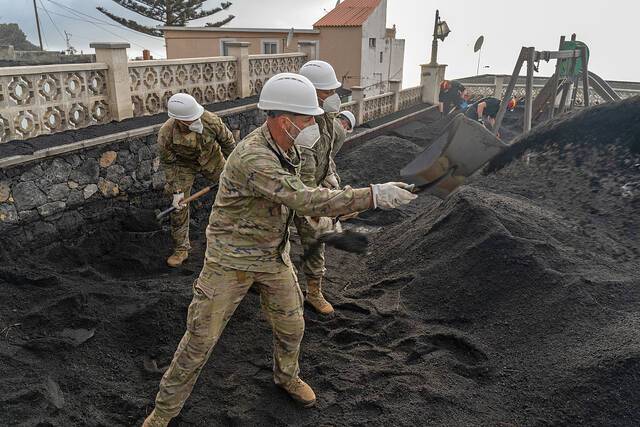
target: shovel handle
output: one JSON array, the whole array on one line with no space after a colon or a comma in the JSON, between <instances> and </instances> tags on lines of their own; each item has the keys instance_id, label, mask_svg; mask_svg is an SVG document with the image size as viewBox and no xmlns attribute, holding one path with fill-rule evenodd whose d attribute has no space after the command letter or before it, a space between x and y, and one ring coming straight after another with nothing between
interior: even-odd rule
<instances>
[{"instance_id":1,"label":"shovel handle","mask_svg":"<svg viewBox=\"0 0 640 427\"><path fill-rule=\"evenodd\" d=\"M208 186L203 188L197 192L186 198L181 201L180 204L187 204L192 201L196 200L203 196L212 190L216 186ZM176 210L176 207L172 206L171 207L161 212L157 215L157 219L160 219L165 216Z\"/></svg>"}]
</instances>

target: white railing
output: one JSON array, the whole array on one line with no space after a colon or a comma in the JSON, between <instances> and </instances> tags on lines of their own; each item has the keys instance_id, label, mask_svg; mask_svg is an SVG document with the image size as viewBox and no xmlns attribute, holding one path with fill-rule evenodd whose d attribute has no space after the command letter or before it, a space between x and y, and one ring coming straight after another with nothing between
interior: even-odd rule
<instances>
[{"instance_id":1,"label":"white railing","mask_svg":"<svg viewBox=\"0 0 640 427\"><path fill-rule=\"evenodd\" d=\"M75 64L0 68L0 143L15 139L27 139L38 135L85 127L90 125L103 123L111 119L106 81L108 65L101 63Z\"/></svg>"},{"instance_id":2,"label":"white railing","mask_svg":"<svg viewBox=\"0 0 640 427\"><path fill-rule=\"evenodd\" d=\"M410 88L404 89L399 92L399 109L401 110L409 108L422 102L422 97L423 89L422 85Z\"/></svg>"},{"instance_id":3,"label":"white railing","mask_svg":"<svg viewBox=\"0 0 640 427\"><path fill-rule=\"evenodd\" d=\"M285 54L265 55L249 55L249 86L251 95L258 95L266 81L271 77L282 72L290 72L297 73L306 60L306 55L303 53L289 53Z\"/></svg>"},{"instance_id":4,"label":"white railing","mask_svg":"<svg viewBox=\"0 0 640 427\"><path fill-rule=\"evenodd\" d=\"M394 101L396 94L393 92L386 93L366 98L362 102L361 106L362 110L362 122L368 122L392 113L395 111Z\"/></svg>"},{"instance_id":5,"label":"white railing","mask_svg":"<svg viewBox=\"0 0 640 427\"><path fill-rule=\"evenodd\" d=\"M131 96L134 116L152 115L166 110L167 101L174 94L180 92L190 93L199 103L207 104L226 101L237 98L237 61L234 56L221 57L168 60L136 61L129 63L129 72Z\"/></svg>"},{"instance_id":6,"label":"white railing","mask_svg":"<svg viewBox=\"0 0 640 427\"><path fill-rule=\"evenodd\" d=\"M491 96L501 98L504 96L508 83L507 77L502 84L474 83L463 83L473 97L484 97ZM634 96L640 95L640 90L628 89L613 89L623 99ZM606 101L590 86L589 91L590 103L598 104ZM526 86L522 83L516 83L512 96L521 97L525 97ZM578 106L584 105L583 89L581 85L577 87L576 100ZM545 85L537 82L533 84L533 97L537 96ZM496 93L499 88L501 93Z\"/></svg>"}]
</instances>

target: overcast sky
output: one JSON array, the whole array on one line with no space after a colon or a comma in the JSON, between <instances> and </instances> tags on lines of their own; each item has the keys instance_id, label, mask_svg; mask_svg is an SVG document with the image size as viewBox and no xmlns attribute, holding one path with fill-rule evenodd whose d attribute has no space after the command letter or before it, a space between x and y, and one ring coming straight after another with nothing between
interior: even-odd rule
<instances>
[{"instance_id":1,"label":"overcast sky","mask_svg":"<svg viewBox=\"0 0 640 427\"><path fill-rule=\"evenodd\" d=\"M479 34L486 36L482 53L480 73L496 73L511 74L521 46L534 46L539 50L556 50L561 34L569 37L572 32L589 45L591 53L590 68L606 79L640 81L640 58L636 44L640 9L640 0L612 0L595 2L582 0L539 0L532 2L497 0L472 1L468 0L388 0L387 26L397 25L399 38L406 38L404 87L415 86L419 81L419 64L429 61L433 18L437 7L453 31L439 49L439 62L448 64L447 75L452 78L475 75L478 57L473 51L473 45ZM150 25L154 22L126 10L110 0L36 0L38 6L48 9L57 29L44 11L39 12L47 48L58 50L65 48L63 36L65 30L72 34L71 41L75 48L90 52L88 45L92 41L127 41L131 43L130 57L139 55L143 47L150 49L155 57L165 57L163 40L134 33L119 26L96 10L94 6L101 5L115 13ZM308 28L336 4L336 0L230 0L234 3L228 12L237 16L227 27ZM0 0L0 22L18 22L32 43L38 44L33 11L32 0ZM540 67L541 76L553 73L553 65ZM223 12L210 18L211 22L220 19L227 14ZM191 26L202 26L206 20L192 21ZM209 0L206 5L213 7L220 3L216 0ZM98 21L89 22L90 18L76 13L83 13ZM531 8L524 4L536 4Z\"/></svg>"}]
</instances>

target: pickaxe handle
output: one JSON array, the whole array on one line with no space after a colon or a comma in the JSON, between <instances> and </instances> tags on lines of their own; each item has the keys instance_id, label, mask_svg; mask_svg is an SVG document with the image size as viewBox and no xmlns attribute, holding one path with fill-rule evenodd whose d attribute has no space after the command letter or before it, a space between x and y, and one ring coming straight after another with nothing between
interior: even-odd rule
<instances>
[{"instance_id":1,"label":"pickaxe handle","mask_svg":"<svg viewBox=\"0 0 640 427\"><path fill-rule=\"evenodd\" d=\"M217 186L207 186L197 192L186 198L181 201L180 204L187 204L193 201L198 199L206 194L210 191ZM165 216L176 210L176 207L172 206L171 207L161 212L157 216L158 221Z\"/></svg>"}]
</instances>

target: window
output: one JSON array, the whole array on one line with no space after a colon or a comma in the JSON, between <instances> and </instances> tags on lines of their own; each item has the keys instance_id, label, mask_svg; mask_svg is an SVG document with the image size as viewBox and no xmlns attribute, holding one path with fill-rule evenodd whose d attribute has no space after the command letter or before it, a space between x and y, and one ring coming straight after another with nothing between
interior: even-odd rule
<instances>
[{"instance_id":1,"label":"window","mask_svg":"<svg viewBox=\"0 0 640 427\"><path fill-rule=\"evenodd\" d=\"M220 43L220 52L222 56L228 56L229 54L229 44L236 41L233 39L228 39L224 40L221 40Z\"/></svg>"},{"instance_id":2,"label":"window","mask_svg":"<svg viewBox=\"0 0 640 427\"><path fill-rule=\"evenodd\" d=\"M383 63L383 52L380 52L380 63Z\"/></svg>"},{"instance_id":3,"label":"window","mask_svg":"<svg viewBox=\"0 0 640 427\"><path fill-rule=\"evenodd\" d=\"M262 49L262 53L265 54L277 54L278 52L278 47L277 42L269 41L263 41L262 44L263 48Z\"/></svg>"},{"instance_id":4,"label":"window","mask_svg":"<svg viewBox=\"0 0 640 427\"><path fill-rule=\"evenodd\" d=\"M369 47L371 48L375 48L376 46L376 38L369 38Z\"/></svg>"}]
</instances>

